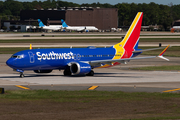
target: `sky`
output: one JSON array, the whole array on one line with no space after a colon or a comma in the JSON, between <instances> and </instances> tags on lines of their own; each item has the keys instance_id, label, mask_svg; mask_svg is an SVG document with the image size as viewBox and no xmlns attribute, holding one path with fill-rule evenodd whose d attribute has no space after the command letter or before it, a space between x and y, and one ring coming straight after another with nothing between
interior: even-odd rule
<instances>
[{"instance_id":1,"label":"sky","mask_svg":"<svg viewBox=\"0 0 180 120\"><path fill-rule=\"evenodd\" d=\"M88 3L90 4L95 2L96 3L98 2L104 4L104 3L108 3L112 5L114 5L118 3L124 3L122 2L127 3L134 3L132 2L137 3L145 3L150 4L148 3L153 2L157 4L169 5L172 1L173 5L175 5L180 4L180 0L61 0L64 1L71 2L80 4L84 3ZM33 0L17 0L19 1L23 1L21 2L28 1L35 1ZM45 1L43 0L36 0L39 1Z\"/></svg>"}]
</instances>

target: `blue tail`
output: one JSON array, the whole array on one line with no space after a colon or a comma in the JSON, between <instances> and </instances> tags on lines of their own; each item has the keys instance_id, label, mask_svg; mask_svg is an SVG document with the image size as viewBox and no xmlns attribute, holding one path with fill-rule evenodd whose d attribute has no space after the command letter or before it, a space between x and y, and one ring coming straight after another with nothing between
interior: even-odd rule
<instances>
[{"instance_id":1,"label":"blue tail","mask_svg":"<svg viewBox=\"0 0 180 120\"><path fill-rule=\"evenodd\" d=\"M40 19L38 19L39 27L44 27L45 26Z\"/></svg>"},{"instance_id":2,"label":"blue tail","mask_svg":"<svg viewBox=\"0 0 180 120\"><path fill-rule=\"evenodd\" d=\"M61 19L62 27L68 27L68 26L63 19Z\"/></svg>"}]
</instances>

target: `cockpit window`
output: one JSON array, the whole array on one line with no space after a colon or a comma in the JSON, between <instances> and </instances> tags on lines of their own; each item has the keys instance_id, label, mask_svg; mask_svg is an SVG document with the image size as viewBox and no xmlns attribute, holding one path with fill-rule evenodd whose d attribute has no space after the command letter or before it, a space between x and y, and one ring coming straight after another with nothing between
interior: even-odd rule
<instances>
[{"instance_id":1,"label":"cockpit window","mask_svg":"<svg viewBox=\"0 0 180 120\"><path fill-rule=\"evenodd\" d=\"M11 58L17 58L17 56L16 55L12 55Z\"/></svg>"},{"instance_id":2,"label":"cockpit window","mask_svg":"<svg viewBox=\"0 0 180 120\"><path fill-rule=\"evenodd\" d=\"M23 58L23 55L12 55L11 59L12 58L18 58L19 59Z\"/></svg>"}]
</instances>

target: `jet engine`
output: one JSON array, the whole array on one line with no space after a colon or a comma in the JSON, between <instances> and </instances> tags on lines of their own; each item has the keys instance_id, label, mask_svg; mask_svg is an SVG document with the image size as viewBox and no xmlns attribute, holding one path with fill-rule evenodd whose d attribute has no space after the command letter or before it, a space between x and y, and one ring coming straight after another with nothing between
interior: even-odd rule
<instances>
[{"instance_id":1,"label":"jet engine","mask_svg":"<svg viewBox=\"0 0 180 120\"><path fill-rule=\"evenodd\" d=\"M34 70L35 73L48 73L52 72L52 70Z\"/></svg>"},{"instance_id":2,"label":"jet engine","mask_svg":"<svg viewBox=\"0 0 180 120\"><path fill-rule=\"evenodd\" d=\"M91 66L89 64L85 63L72 63L70 67L71 74L72 73L75 75L88 74L91 70Z\"/></svg>"},{"instance_id":3,"label":"jet engine","mask_svg":"<svg viewBox=\"0 0 180 120\"><path fill-rule=\"evenodd\" d=\"M89 30L85 30L85 32L89 32Z\"/></svg>"}]
</instances>

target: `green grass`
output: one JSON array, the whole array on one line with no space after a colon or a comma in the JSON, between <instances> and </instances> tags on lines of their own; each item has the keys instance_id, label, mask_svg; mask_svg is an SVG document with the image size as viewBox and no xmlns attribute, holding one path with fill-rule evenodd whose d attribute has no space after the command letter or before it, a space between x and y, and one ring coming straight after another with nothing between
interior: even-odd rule
<instances>
[{"instance_id":1,"label":"green grass","mask_svg":"<svg viewBox=\"0 0 180 120\"><path fill-rule=\"evenodd\" d=\"M29 47L19 47L19 48L16 48L16 47L11 47L10 48L8 47L7 48L5 47L5 48L0 48L0 54L13 54L17 52L22 51L22 50L28 50L29 49ZM40 48L40 49L44 49L44 47L33 47L33 49L39 49ZM69 47L61 47L61 48L69 48ZM51 47L51 48L57 48L57 47ZM84 47L78 47L78 48L84 48ZM73 48L76 48L76 47L73 47ZM59 47L58 48L59 48Z\"/></svg>"},{"instance_id":2,"label":"green grass","mask_svg":"<svg viewBox=\"0 0 180 120\"><path fill-rule=\"evenodd\" d=\"M172 117L154 117L146 118L134 119L130 119L133 120L179 120L180 118L179 116L174 116ZM131 120L129 119L113 119L116 120ZM113 120L112 118L111 120Z\"/></svg>"},{"instance_id":3,"label":"green grass","mask_svg":"<svg viewBox=\"0 0 180 120\"><path fill-rule=\"evenodd\" d=\"M180 95L177 93L153 93L139 92L135 92L131 93L118 91L89 91L85 90L81 91L58 91L52 90L54 91L46 90L17 90L13 91L7 90L9 91L5 91L5 94L1 94L0 97L0 101L9 100L30 100L34 101L35 100L42 100L47 99L59 102L84 102L85 99L87 101L85 102L103 101L107 101L111 99L117 99L119 102L124 101L122 102L140 101L146 99L154 99L158 100L162 99L166 100L167 99L171 99L175 98L180 99ZM61 98L65 99L62 101L56 101L59 99L63 99Z\"/></svg>"},{"instance_id":4,"label":"green grass","mask_svg":"<svg viewBox=\"0 0 180 120\"><path fill-rule=\"evenodd\" d=\"M180 46L172 46L174 47L169 47L165 53L164 52L164 56L179 57L180 57ZM157 49L159 50L146 51L141 54L143 55L158 55L164 50L162 49ZM155 48L157 47L139 47L139 49L146 49Z\"/></svg>"},{"instance_id":5,"label":"green grass","mask_svg":"<svg viewBox=\"0 0 180 120\"><path fill-rule=\"evenodd\" d=\"M144 67L132 68L130 69L137 70L141 70L154 71L180 71L180 65L175 65L177 66L156 66Z\"/></svg>"},{"instance_id":6,"label":"green grass","mask_svg":"<svg viewBox=\"0 0 180 120\"><path fill-rule=\"evenodd\" d=\"M6 40L0 40L0 43L71 43L75 42L78 43L76 42L83 43L90 43L94 42L92 43L110 42L108 43L114 42L118 43L119 42L123 39L119 38L121 39L103 39L100 38L96 39L26 39L18 40L20 39L10 40L12 39Z\"/></svg>"},{"instance_id":7,"label":"green grass","mask_svg":"<svg viewBox=\"0 0 180 120\"><path fill-rule=\"evenodd\" d=\"M13 117L15 115L39 115L48 116L53 113L57 114L60 112L74 113L85 114L86 116L90 115L89 119L95 119L96 117L104 119L105 114L107 109L112 115L117 115L115 116L110 116L106 119L113 120L109 118L114 118L114 120L129 120L130 119L135 120L148 120L171 119L180 119L180 93L155 93L135 92L131 93L118 91L86 91L88 90L80 91L66 91L34 90L17 90L13 91L7 90L9 91L5 91L5 94L0 94L0 101L1 107L3 106L2 112L0 116L4 115ZM73 115L74 119L78 119L78 116L74 116ZM18 109L18 112L12 109ZM95 114L95 118L93 115L93 118L91 114ZM92 113L91 108L93 111ZM122 113L125 112L125 114ZM130 118L126 119L125 118Z\"/></svg>"},{"instance_id":8,"label":"green grass","mask_svg":"<svg viewBox=\"0 0 180 120\"><path fill-rule=\"evenodd\" d=\"M96 34L98 35L87 35L89 34L83 35L80 34L74 35L65 34L67 35L62 34L64 35L52 35L38 36L30 36L33 37L120 37L120 38L125 36L123 35L117 35L119 34L115 35L114 34L112 35L105 35L107 34L101 35Z\"/></svg>"},{"instance_id":9,"label":"green grass","mask_svg":"<svg viewBox=\"0 0 180 120\"><path fill-rule=\"evenodd\" d=\"M172 42L180 42L180 38L140 38L140 42L169 42L169 44Z\"/></svg>"},{"instance_id":10,"label":"green grass","mask_svg":"<svg viewBox=\"0 0 180 120\"><path fill-rule=\"evenodd\" d=\"M101 42L99 43L104 42L108 43L115 42L117 43L122 41L122 40L121 36L120 38L114 38L116 39L111 38L103 39L105 38L91 39L20 39L10 40L12 39L2 40L0 38L0 43L66 43L73 42L71 43L75 42L86 43L90 43L94 42L96 43ZM140 42L168 42L170 44L172 42L180 42L180 38L142 38L141 37Z\"/></svg>"},{"instance_id":11,"label":"green grass","mask_svg":"<svg viewBox=\"0 0 180 120\"><path fill-rule=\"evenodd\" d=\"M18 47L20 48L16 47L18 48L0 48L0 54L13 54L19 51L26 50L30 48L28 47L29 48L25 47L24 48Z\"/></svg>"}]
</instances>

